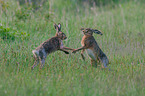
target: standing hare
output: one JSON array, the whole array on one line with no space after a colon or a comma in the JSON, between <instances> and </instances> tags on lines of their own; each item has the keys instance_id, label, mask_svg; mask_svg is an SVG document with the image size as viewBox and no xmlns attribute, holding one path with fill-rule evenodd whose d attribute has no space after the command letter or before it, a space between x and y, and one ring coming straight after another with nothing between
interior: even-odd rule
<instances>
[{"instance_id":1,"label":"standing hare","mask_svg":"<svg viewBox=\"0 0 145 96\"><path fill-rule=\"evenodd\" d=\"M100 48L97 43L94 37L93 38L93 33L99 34L102 35L102 33L98 30L93 29L89 28L81 28L81 31L82 29L84 35L81 42L82 47L77 49L75 49L71 52L73 53L78 52L76 51L82 50L81 53L82 58L85 60L85 58L83 54L86 48L87 53L89 56L91 60L91 65L95 67L97 67L97 61L101 61L102 65L103 68L104 67L106 68L109 62L108 58L107 57ZM103 63L104 65L103 67Z\"/></svg>"},{"instance_id":2,"label":"standing hare","mask_svg":"<svg viewBox=\"0 0 145 96\"><path fill-rule=\"evenodd\" d=\"M61 24L59 23L58 25L54 24L54 26L56 30L56 35L53 37L47 40L40 45L34 50L32 52L34 56L35 60L35 61L32 67L30 68L32 69L39 64L40 61L41 65L41 68L44 66L45 60L48 54L49 54L58 50L65 52L65 54L69 54L69 52L65 50L73 50L73 49L66 47L63 46L63 44L62 40L65 40L67 38L65 34L61 31Z\"/></svg>"}]
</instances>

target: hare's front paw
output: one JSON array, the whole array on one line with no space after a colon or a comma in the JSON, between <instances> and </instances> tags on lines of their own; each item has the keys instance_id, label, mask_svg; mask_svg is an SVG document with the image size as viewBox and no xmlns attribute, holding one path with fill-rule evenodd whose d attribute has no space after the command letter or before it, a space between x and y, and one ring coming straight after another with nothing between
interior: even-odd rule
<instances>
[{"instance_id":1,"label":"hare's front paw","mask_svg":"<svg viewBox=\"0 0 145 96\"><path fill-rule=\"evenodd\" d=\"M69 54L69 52L65 51L65 54Z\"/></svg>"}]
</instances>

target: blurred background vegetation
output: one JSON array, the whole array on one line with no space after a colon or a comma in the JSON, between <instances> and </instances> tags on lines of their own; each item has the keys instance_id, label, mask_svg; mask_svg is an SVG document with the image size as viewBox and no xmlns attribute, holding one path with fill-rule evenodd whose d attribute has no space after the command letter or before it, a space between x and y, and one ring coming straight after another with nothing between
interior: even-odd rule
<instances>
[{"instance_id":1,"label":"blurred background vegetation","mask_svg":"<svg viewBox=\"0 0 145 96\"><path fill-rule=\"evenodd\" d=\"M13 41L15 37L25 37L29 36L30 33L29 32L31 27L31 26L35 27L37 26L37 30L45 30L45 27L52 23L57 22L55 21L61 22L62 17L66 17L65 18L66 21L72 17L75 16L80 16L84 17L88 15L92 15L95 14L96 16L101 12L114 9L118 7L118 6L122 7L121 4L128 2L141 3L145 3L145 1L143 0L64 0L66 1L62 0L0 0L0 16L2 19L0 20L1 24L1 29L0 33L2 38L7 38L12 37ZM26 27L26 25L30 25L30 24L32 25L28 27ZM11 28L13 30L8 30ZM6 31L2 31L2 30L4 30ZM33 25L32 23L33 21ZM22 27L23 25L23 29Z\"/></svg>"}]
</instances>

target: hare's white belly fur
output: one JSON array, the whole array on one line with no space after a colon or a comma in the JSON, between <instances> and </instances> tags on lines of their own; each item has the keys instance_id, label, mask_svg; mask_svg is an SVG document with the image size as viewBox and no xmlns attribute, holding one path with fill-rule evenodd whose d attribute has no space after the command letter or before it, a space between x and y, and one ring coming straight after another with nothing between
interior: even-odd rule
<instances>
[{"instance_id":1,"label":"hare's white belly fur","mask_svg":"<svg viewBox=\"0 0 145 96\"><path fill-rule=\"evenodd\" d=\"M91 59L96 60L96 57L92 50L88 49L86 49L87 53Z\"/></svg>"}]
</instances>

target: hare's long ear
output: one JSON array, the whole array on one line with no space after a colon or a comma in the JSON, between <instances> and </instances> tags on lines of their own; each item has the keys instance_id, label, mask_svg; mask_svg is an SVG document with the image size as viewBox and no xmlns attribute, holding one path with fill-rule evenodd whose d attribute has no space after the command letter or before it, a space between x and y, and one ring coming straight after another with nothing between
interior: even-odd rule
<instances>
[{"instance_id":1,"label":"hare's long ear","mask_svg":"<svg viewBox=\"0 0 145 96\"><path fill-rule=\"evenodd\" d=\"M61 24L59 22L58 26L58 30L61 31Z\"/></svg>"},{"instance_id":2,"label":"hare's long ear","mask_svg":"<svg viewBox=\"0 0 145 96\"><path fill-rule=\"evenodd\" d=\"M55 28L57 32L59 32L59 28L58 28L57 24L54 24L54 28Z\"/></svg>"},{"instance_id":3,"label":"hare's long ear","mask_svg":"<svg viewBox=\"0 0 145 96\"><path fill-rule=\"evenodd\" d=\"M93 32L97 34L103 35L99 30L93 29Z\"/></svg>"}]
</instances>

